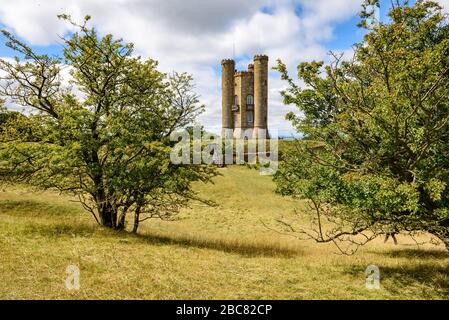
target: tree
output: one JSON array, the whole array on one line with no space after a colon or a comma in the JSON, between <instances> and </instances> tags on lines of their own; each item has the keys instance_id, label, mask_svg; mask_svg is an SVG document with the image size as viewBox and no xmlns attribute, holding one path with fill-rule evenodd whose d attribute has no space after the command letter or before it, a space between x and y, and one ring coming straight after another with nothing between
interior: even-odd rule
<instances>
[{"instance_id":1,"label":"tree","mask_svg":"<svg viewBox=\"0 0 449 320\"><path fill-rule=\"evenodd\" d=\"M15 137L19 136L27 141L33 141L33 137L29 123L26 117L22 114L20 112L8 110L4 105L4 101L0 99L0 142L6 142L10 137L15 136Z\"/></svg>"},{"instance_id":2,"label":"tree","mask_svg":"<svg viewBox=\"0 0 449 320\"><path fill-rule=\"evenodd\" d=\"M165 74L158 71L156 61L133 56L133 46L109 35L100 38L95 29L88 27L89 16L82 24L75 24L67 14L59 17L70 22L78 29L67 38L63 38L63 57L52 57L37 54L28 46L6 31L2 31L4 36L9 39L7 46L15 50L20 56L13 61L0 60L0 69L4 74L0 80L0 95L29 110L16 125L25 125L32 131L32 139L13 130L2 134L2 143L0 149L0 178L9 183L24 182L41 189L52 189L76 195L86 210L92 213L98 223L109 228L124 229L129 212L134 212L134 233L140 222L150 218L170 218L191 200L198 198L190 186L193 181L208 182L215 173L212 168L204 166L179 166L171 164L169 155L173 144L168 137L173 131L184 127L203 111L204 107L198 104L198 97L193 91L192 77L187 74ZM70 75L70 85L64 84L67 79L67 70Z\"/></svg>"},{"instance_id":3,"label":"tree","mask_svg":"<svg viewBox=\"0 0 449 320\"><path fill-rule=\"evenodd\" d=\"M301 63L298 67L298 76L306 85L302 89L289 75L285 65L279 60L277 68L290 86L282 93L285 103L297 105L302 114L289 113L286 117L311 141L298 145L295 151L288 154L275 179L280 193L306 199L311 206L311 228L298 227L293 221L280 221L286 229L306 238L312 238L319 242L335 242L343 252L351 253L380 234L403 232L413 235L418 232L427 232L437 237L449 248L449 195L447 188L449 181L449 32L448 17L436 2L418 0L412 6L406 1L391 8L388 22L368 23L373 13L369 5L379 5L378 1L366 1L360 25L368 30L361 43L354 45L354 55L349 59L331 52L332 62L326 65L322 62Z\"/></svg>"},{"instance_id":4,"label":"tree","mask_svg":"<svg viewBox=\"0 0 449 320\"><path fill-rule=\"evenodd\" d=\"M7 122L9 117L9 113L4 104L4 100L0 99L0 130L2 130Z\"/></svg>"}]
</instances>

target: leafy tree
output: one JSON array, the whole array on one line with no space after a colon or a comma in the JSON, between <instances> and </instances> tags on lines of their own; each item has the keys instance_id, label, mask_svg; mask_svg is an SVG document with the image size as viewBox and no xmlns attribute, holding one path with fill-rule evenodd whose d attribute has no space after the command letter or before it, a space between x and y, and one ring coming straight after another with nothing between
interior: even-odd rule
<instances>
[{"instance_id":1,"label":"leafy tree","mask_svg":"<svg viewBox=\"0 0 449 320\"><path fill-rule=\"evenodd\" d=\"M27 115L20 118L17 124L31 128L32 140L13 130L2 133L2 143L0 149L0 178L7 182L23 182L39 188L56 190L76 195L86 210L92 213L98 223L109 228L125 229L127 214L134 214L134 233L142 220L153 218L169 219L190 200L198 198L191 188L192 181L208 182L215 172L212 168L203 166L177 166L170 163L171 143L169 137L172 132L191 123L204 108L198 104L198 97L193 91L192 77L187 74L164 74L157 70L157 62L151 59L145 60L133 55L133 46L110 36L99 37L95 29L88 27L88 15L82 25L74 23L69 16L61 14L60 18L70 22L79 30L63 40L63 57L52 57L37 54L28 46L6 31L1 31L9 40L7 46L15 50L19 56L14 61L0 60L0 69L4 74L0 80L0 94L27 109ZM70 84L65 82L70 73Z\"/></svg>"},{"instance_id":2,"label":"leafy tree","mask_svg":"<svg viewBox=\"0 0 449 320\"><path fill-rule=\"evenodd\" d=\"M354 47L355 54L350 58L331 53L332 62L326 65L322 62L301 63L298 67L298 77L306 84L302 89L288 74L285 65L279 60L277 68L290 86L282 93L285 104L295 104L301 112L300 116L290 112L287 117L312 143L298 145L295 151L288 154L275 179L280 193L306 199L311 205L312 223L310 228L305 228L292 221L280 221L291 232L321 242L335 242L343 252L350 253L380 234L403 232L410 234L426 232L436 236L449 248L449 194L447 189L449 181L449 33L448 17L436 2L418 0L412 5L406 1L391 8L388 22L368 23L373 13L369 5L379 6L378 1L366 1L360 25L368 30L363 41Z\"/></svg>"},{"instance_id":3,"label":"leafy tree","mask_svg":"<svg viewBox=\"0 0 449 320\"><path fill-rule=\"evenodd\" d=\"M0 99L0 142L6 142L10 137L15 136L21 136L21 138L27 141L33 141L33 135L27 117L20 113L16 111L12 111L7 109L4 105L4 101Z\"/></svg>"},{"instance_id":4,"label":"leafy tree","mask_svg":"<svg viewBox=\"0 0 449 320\"><path fill-rule=\"evenodd\" d=\"M4 100L0 99L0 130L4 128L5 125L8 120L9 116L8 110L6 108L4 104Z\"/></svg>"}]
</instances>

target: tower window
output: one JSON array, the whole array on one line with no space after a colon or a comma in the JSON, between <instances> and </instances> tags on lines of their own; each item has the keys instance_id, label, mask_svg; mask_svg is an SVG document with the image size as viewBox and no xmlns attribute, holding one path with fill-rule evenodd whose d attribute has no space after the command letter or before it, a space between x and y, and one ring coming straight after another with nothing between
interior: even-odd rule
<instances>
[{"instance_id":1,"label":"tower window","mask_svg":"<svg viewBox=\"0 0 449 320\"><path fill-rule=\"evenodd\" d=\"M239 96L235 95L234 100L234 105L236 105L237 107L238 103L238 97Z\"/></svg>"},{"instance_id":2,"label":"tower window","mask_svg":"<svg viewBox=\"0 0 449 320\"><path fill-rule=\"evenodd\" d=\"M253 123L254 121L254 116L252 111L248 111L246 114L247 118L247 122L249 123Z\"/></svg>"},{"instance_id":3,"label":"tower window","mask_svg":"<svg viewBox=\"0 0 449 320\"><path fill-rule=\"evenodd\" d=\"M253 105L254 103L254 99L252 95L248 95L247 98L247 102L246 100L247 105Z\"/></svg>"}]
</instances>

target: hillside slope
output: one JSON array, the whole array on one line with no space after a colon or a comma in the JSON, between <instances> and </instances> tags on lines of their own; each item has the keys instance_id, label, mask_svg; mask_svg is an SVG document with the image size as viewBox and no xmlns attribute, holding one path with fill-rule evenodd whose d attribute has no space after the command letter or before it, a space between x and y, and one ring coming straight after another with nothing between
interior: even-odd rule
<instances>
[{"instance_id":1,"label":"hillside slope","mask_svg":"<svg viewBox=\"0 0 449 320\"><path fill-rule=\"evenodd\" d=\"M259 176L258 171L240 167L221 168L222 176L215 178L215 185L196 185L202 196L217 202L218 207L207 207L202 204L194 204L171 222L152 220L144 223L138 235L109 231L96 226L92 217L68 198L51 193L32 193L20 188L12 188L0 194L0 299L125 299L372 299L390 299L449 298L449 254L441 248L427 247L418 250L410 239L400 236L400 245L383 244L381 239L364 248L353 257L337 255L334 246L299 241L267 229L264 224L271 225L276 217L291 214L294 208L301 209L302 204L273 194L274 185L269 177ZM66 268L72 264L79 265L81 272L81 287L79 291L69 291L65 288ZM381 290L368 290L365 286L365 268L372 264L379 266L381 274Z\"/></svg>"}]
</instances>

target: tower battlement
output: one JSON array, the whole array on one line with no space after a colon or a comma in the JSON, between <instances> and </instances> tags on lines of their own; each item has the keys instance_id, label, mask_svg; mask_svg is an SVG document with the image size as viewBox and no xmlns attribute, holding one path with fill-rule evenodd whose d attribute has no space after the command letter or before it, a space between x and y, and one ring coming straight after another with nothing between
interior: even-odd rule
<instances>
[{"instance_id":1,"label":"tower battlement","mask_svg":"<svg viewBox=\"0 0 449 320\"><path fill-rule=\"evenodd\" d=\"M254 56L254 60L256 61L257 60L264 60L268 61L269 59L270 58L266 55L258 54Z\"/></svg>"},{"instance_id":2,"label":"tower battlement","mask_svg":"<svg viewBox=\"0 0 449 320\"><path fill-rule=\"evenodd\" d=\"M229 64L235 64L234 60L232 59L223 59L221 62L222 65Z\"/></svg>"},{"instance_id":3,"label":"tower battlement","mask_svg":"<svg viewBox=\"0 0 449 320\"><path fill-rule=\"evenodd\" d=\"M231 59L224 59L221 61L222 67L222 128L224 132L227 129L232 129L235 137L240 137L242 133L250 129L253 137L257 137L259 131L267 132L268 128L267 122L268 106L268 56L259 54L254 56L253 63L248 65L248 70L240 71L235 71L235 61Z\"/></svg>"},{"instance_id":4,"label":"tower battlement","mask_svg":"<svg viewBox=\"0 0 449 320\"><path fill-rule=\"evenodd\" d=\"M251 75L251 72L249 71L236 71L234 74L235 77L242 76L247 76Z\"/></svg>"}]
</instances>

